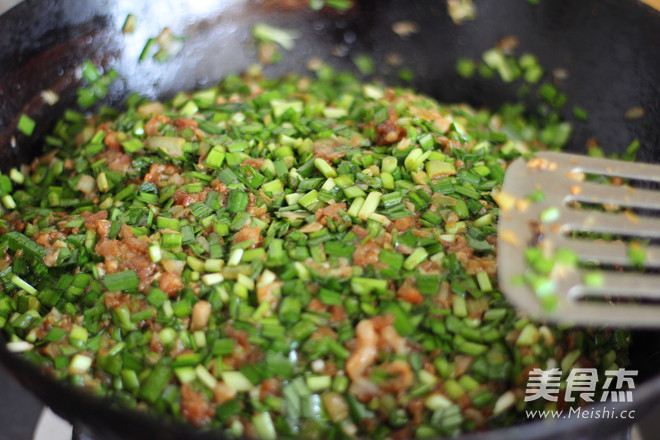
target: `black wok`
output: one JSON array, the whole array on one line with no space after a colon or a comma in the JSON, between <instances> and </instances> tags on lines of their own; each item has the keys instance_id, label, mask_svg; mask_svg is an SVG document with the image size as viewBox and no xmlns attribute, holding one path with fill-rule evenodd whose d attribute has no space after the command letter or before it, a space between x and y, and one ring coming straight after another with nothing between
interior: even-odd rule
<instances>
[{"instance_id":1,"label":"black wok","mask_svg":"<svg viewBox=\"0 0 660 440\"><path fill-rule=\"evenodd\" d=\"M457 28L447 16L443 0L365 0L344 16L327 10L316 14L304 8L286 11L243 0L137 2L125 0L28 0L0 17L0 166L3 170L32 159L38 151L38 141L67 106L73 105L79 83L74 71L86 58L118 70L124 81L113 86L106 102L117 105L133 90L151 97L171 97L177 90L208 86L226 74L241 72L257 59L250 32L254 22L263 21L281 27L298 29L301 35L294 51L286 53L281 64L267 68L267 75L303 70L308 58L318 56L340 69L354 69L350 56L361 53L372 55L382 77L393 83L397 73L384 61L388 53L398 53L415 74L413 87L442 101L464 101L477 106L499 107L503 102L515 100L517 87L477 77L466 81L453 71L457 56L477 57L504 36L515 35L520 41L519 54L528 51L537 55L544 67L566 69L569 75L560 85L570 98L564 116L571 121L571 105L579 105L589 112L588 122L576 122L570 150L583 152L588 139L595 136L608 151L621 151L634 139L641 140L640 160L660 163L660 13L634 0L542 0L536 7L523 0L476 1L480 18ZM43 376L36 368L6 351L4 336L0 336L0 359L19 380L59 414L105 438L219 438L211 433L195 433L190 427L124 410L113 402L102 401ZM484 439L600 438L626 428L634 419L572 419L534 422L479 435ZM621 407L634 410L638 421L660 398L660 332L635 332L632 337L632 368L640 370L633 401ZM151 60L138 64L136 60L147 38L157 35L165 25L186 38L183 52L162 64ZM390 30L393 22L405 19L418 23L420 32L404 40ZM18 115L25 112L38 122L34 135L27 137L16 130ZM129 11L140 19L135 34L123 35L120 28ZM62 97L55 106L45 105L39 93L46 88L56 91ZM641 105L646 115L638 121L623 120L626 109ZM535 96L528 98L529 108L535 108ZM332 56L332 52L349 56Z\"/></svg>"}]
</instances>

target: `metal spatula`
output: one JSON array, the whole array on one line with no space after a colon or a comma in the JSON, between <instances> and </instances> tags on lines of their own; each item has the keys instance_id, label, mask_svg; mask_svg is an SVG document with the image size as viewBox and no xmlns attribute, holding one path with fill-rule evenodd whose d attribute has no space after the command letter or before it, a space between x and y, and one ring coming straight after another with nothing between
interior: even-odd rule
<instances>
[{"instance_id":1,"label":"metal spatula","mask_svg":"<svg viewBox=\"0 0 660 440\"><path fill-rule=\"evenodd\" d=\"M512 304L530 315L547 321L564 322L579 325L602 325L640 327L660 327L660 272L652 270L660 267L660 246L649 244L642 247L638 243L660 238L660 218L655 218L650 210L660 210L660 192L628 186L596 183L588 176L606 176L660 183L660 166L543 151L530 160L518 159L507 169L502 191L496 198L501 207L498 228L498 272L501 289ZM530 247L537 247L546 258L552 260L561 252L570 259L577 257L579 264L555 264L550 273L539 278L530 265L530 257L526 253Z\"/></svg>"}]
</instances>

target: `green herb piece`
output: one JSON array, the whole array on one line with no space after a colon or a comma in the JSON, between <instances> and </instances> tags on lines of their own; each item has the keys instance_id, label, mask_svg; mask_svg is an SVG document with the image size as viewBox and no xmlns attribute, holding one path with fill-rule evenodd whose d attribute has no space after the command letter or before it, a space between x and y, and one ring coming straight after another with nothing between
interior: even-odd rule
<instances>
[{"instance_id":1,"label":"green herb piece","mask_svg":"<svg viewBox=\"0 0 660 440\"><path fill-rule=\"evenodd\" d=\"M257 40L276 43L287 50L292 50L296 41L294 40L298 38L298 33L294 31L281 29L262 23L257 23L252 30L253 35Z\"/></svg>"},{"instance_id":2,"label":"green herb piece","mask_svg":"<svg viewBox=\"0 0 660 440\"><path fill-rule=\"evenodd\" d=\"M21 114L19 118L17 126L18 130L27 136L31 136L32 135L36 125L35 121L25 114Z\"/></svg>"},{"instance_id":3,"label":"green herb piece","mask_svg":"<svg viewBox=\"0 0 660 440\"><path fill-rule=\"evenodd\" d=\"M122 28L122 32L125 34L131 34L134 32L137 25L137 17L133 14L127 14L127 15Z\"/></svg>"},{"instance_id":4,"label":"green herb piece","mask_svg":"<svg viewBox=\"0 0 660 440\"><path fill-rule=\"evenodd\" d=\"M127 271L118 272L104 276L102 282L109 291L133 291L139 286L140 280L134 270L125 270Z\"/></svg>"}]
</instances>

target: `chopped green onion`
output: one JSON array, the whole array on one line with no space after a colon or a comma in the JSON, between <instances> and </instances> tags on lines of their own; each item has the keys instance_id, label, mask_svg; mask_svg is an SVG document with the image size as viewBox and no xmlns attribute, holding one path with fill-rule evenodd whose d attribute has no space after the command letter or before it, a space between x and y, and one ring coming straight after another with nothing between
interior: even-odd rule
<instances>
[{"instance_id":1,"label":"chopped green onion","mask_svg":"<svg viewBox=\"0 0 660 440\"><path fill-rule=\"evenodd\" d=\"M133 291L139 286L140 280L134 270L127 270L124 271L106 275L102 280L103 283L109 291Z\"/></svg>"},{"instance_id":2,"label":"chopped green onion","mask_svg":"<svg viewBox=\"0 0 660 440\"><path fill-rule=\"evenodd\" d=\"M412 254L407 257L403 264L403 268L407 270L412 270L428 258L428 253L424 248L420 247L415 249Z\"/></svg>"},{"instance_id":3,"label":"chopped green onion","mask_svg":"<svg viewBox=\"0 0 660 440\"><path fill-rule=\"evenodd\" d=\"M20 131L27 136L31 136L33 133L36 125L35 121L25 114L21 114L18 122L17 126Z\"/></svg>"},{"instance_id":4,"label":"chopped green onion","mask_svg":"<svg viewBox=\"0 0 660 440\"><path fill-rule=\"evenodd\" d=\"M263 23L258 23L253 27L252 32L255 38L259 40L273 42L278 44L287 50L292 50L294 46L294 40L298 38L298 34L295 31L279 29Z\"/></svg>"}]
</instances>

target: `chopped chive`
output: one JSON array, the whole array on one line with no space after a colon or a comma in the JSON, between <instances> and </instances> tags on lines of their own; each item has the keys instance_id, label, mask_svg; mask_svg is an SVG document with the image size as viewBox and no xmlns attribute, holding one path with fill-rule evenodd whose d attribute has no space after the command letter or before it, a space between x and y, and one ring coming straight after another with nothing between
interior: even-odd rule
<instances>
[{"instance_id":1,"label":"chopped chive","mask_svg":"<svg viewBox=\"0 0 660 440\"><path fill-rule=\"evenodd\" d=\"M27 136L31 136L33 133L36 126L35 121L25 114L21 114L17 126L18 130Z\"/></svg>"},{"instance_id":2,"label":"chopped chive","mask_svg":"<svg viewBox=\"0 0 660 440\"><path fill-rule=\"evenodd\" d=\"M204 165L210 168L215 169L219 169L223 162L225 158L225 152L223 146L214 146L208 154L204 163Z\"/></svg>"},{"instance_id":3,"label":"chopped chive","mask_svg":"<svg viewBox=\"0 0 660 440\"><path fill-rule=\"evenodd\" d=\"M127 153L134 153L144 148L144 145L141 140L137 138L133 138L126 141L122 142L122 146Z\"/></svg>"},{"instance_id":4,"label":"chopped chive","mask_svg":"<svg viewBox=\"0 0 660 440\"><path fill-rule=\"evenodd\" d=\"M420 247L415 249L411 255L407 258L403 264L403 268L407 270L412 270L428 258L428 254L425 249Z\"/></svg>"},{"instance_id":5,"label":"chopped chive","mask_svg":"<svg viewBox=\"0 0 660 440\"><path fill-rule=\"evenodd\" d=\"M583 280L584 285L588 287L602 287L604 284L604 280L603 273L599 271L592 271L585 274Z\"/></svg>"},{"instance_id":6,"label":"chopped chive","mask_svg":"<svg viewBox=\"0 0 660 440\"><path fill-rule=\"evenodd\" d=\"M105 287L110 291L133 291L139 286L140 280L134 270L127 270L125 271L109 274L103 277L102 281Z\"/></svg>"},{"instance_id":7,"label":"chopped chive","mask_svg":"<svg viewBox=\"0 0 660 440\"><path fill-rule=\"evenodd\" d=\"M21 279L18 275L14 274L11 278L11 282L18 287L35 296L38 292L35 288L25 281Z\"/></svg>"},{"instance_id":8,"label":"chopped chive","mask_svg":"<svg viewBox=\"0 0 660 440\"><path fill-rule=\"evenodd\" d=\"M293 31L280 29L263 23L258 23L253 27L252 32L255 38L262 41L267 41L276 43L283 47L284 49L289 50L293 49L295 43L294 40L299 37L295 31Z\"/></svg>"},{"instance_id":9,"label":"chopped chive","mask_svg":"<svg viewBox=\"0 0 660 440\"><path fill-rule=\"evenodd\" d=\"M314 164L316 167L326 178L337 177L337 173L328 162L323 159L317 158L314 160Z\"/></svg>"},{"instance_id":10,"label":"chopped chive","mask_svg":"<svg viewBox=\"0 0 660 440\"><path fill-rule=\"evenodd\" d=\"M539 219L544 223L549 223L554 222L558 220L560 216L560 210L556 207L550 207L540 213Z\"/></svg>"},{"instance_id":11,"label":"chopped chive","mask_svg":"<svg viewBox=\"0 0 660 440\"><path fill-rule=\"evenodd\" d=\"M488 292L492 291L492 286L490 280L490 279L487 273L483 271L476 273L476 277L480 290L483 292Z\"/></svg>"},{"instance_id":12,"label":"chopped chive","mask_svg":"<svg viewBox=\"0 0 660 440\"><path fill-rule=\"evenodd\" d=\"M277 437L276 429L273 423L270 413L266 412L262 412L257 414L252 417L252 421L257 434L261 439L268 440L275 440Z\"/></svg>"},{"instance_id":13,"label":"chopped chive","mask_svg":"<svg viewBox=\"0 0 660 440\"><path fill-rule=\"evenodd\" d=\"M159 399L165 388L172 376L173 372L169 365L162 361L153 368L140 389L139 396L145 400L152 403Z\"/></svg>"},{"instance_id":14,"label":"chopped chive","mask_svg":"<svg viewBox=\"0 0 660 440\"><path fill-rule=\"evenodd\" d=\"M20 232L16 231L10 231L3 236L7 238L10 249L15 250L21 250L33 258L41 260L45 257L48 252L46 248L36 243Z\"/></svg>"},{"instance_id":15,"label":"chopped chive","mask_svg":"<svg viewBox=\"0 0 660 440\"><path fill-rule=\"evenodd\" d=\"M476 65L474 61L470 59L466 58L459 58L456 63L455 67L458 74L464 78L468 78L472 77L475 71Z\"/></svg>"},{"instance_id":16,"label":"chopped chive","mask_svg":"<svg viewBox=\"0 0 660 440\"><path fill-rule=\"evenodd\" d=\"M383 194L377 191L372 191L368 196L360 208L357 217L365 221L369 216L375 212L379 204Z\"/></svg>"},{"instance_id":17,"label":"chopped chive","mask_svg":"<svg viewBox=\"0 0 660 440\"><path fill-rule=\"evenodd\" d=\"M221 373L222 380L227 386L234 390L238 392L248 391L252 389L253 385L245 376L242 372L236 371L226 371Z\"/></svg>"},{"instance_id":18,"label":"chopped chive","mask_svg":"<svg viewBox=\"0 0 660 440\"><path fill-rule=\"evenodd\" d=\"M636 242L631 242L628 247L628 258L632 264L639 267L643 267L646 259L646 251L640 243Z\"/></svg>"}]
</instances>

